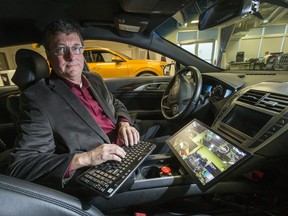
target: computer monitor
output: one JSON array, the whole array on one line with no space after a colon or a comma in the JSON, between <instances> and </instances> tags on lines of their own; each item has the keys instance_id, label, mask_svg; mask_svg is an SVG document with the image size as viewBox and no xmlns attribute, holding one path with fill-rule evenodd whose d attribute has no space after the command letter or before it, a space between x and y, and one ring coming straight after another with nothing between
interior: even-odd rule
<instances>
[{"instance_id":1,"label":"computer monitor","mask_svg":"<svg viewBox=\"0 0 288 216\"><path fill-rule=\"evenodd\" d=\"M207 126L198 120L194 119L166 141L168 145L179 161L192 177L199 188L203 191L205 191L221 181L222 178L234 169L242 165L244 161L251 157L251 154L243 149L220 136Z\"/></svg>"}]
</instances>

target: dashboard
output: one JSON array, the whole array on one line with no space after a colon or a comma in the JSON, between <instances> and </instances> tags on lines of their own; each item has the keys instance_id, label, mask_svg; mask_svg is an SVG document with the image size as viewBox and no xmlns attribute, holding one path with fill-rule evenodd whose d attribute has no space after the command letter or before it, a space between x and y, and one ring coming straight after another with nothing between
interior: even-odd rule
<instances>
[{"instance_id":1,"label":"dashboard","mask_svg":"<svg viewBox=\"0 0 288 216\"><path fill-rule=\"evenodd\" d=\"M202 95L204 95L210 99L211 101L216 102L231 96L240 90L244 88L251 87L259 83L268 81L275 82L284 82L282 81L288 82L287 72L266 72L264 73L260 71L258 72L254 71L253 73L237 71L231 72L233 71L228 71L224 73L202 73L203 83L202 91Z\"/></svg>"}]
</instances>

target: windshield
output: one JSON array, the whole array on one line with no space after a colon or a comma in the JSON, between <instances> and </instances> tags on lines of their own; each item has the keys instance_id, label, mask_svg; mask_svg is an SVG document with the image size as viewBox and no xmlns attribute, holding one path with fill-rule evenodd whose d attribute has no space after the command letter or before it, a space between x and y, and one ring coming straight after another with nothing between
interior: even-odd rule
<instances>
[{"instance_id":1,"label":"windshield","mask_svg":"<svg viewBox=\"0 0 288 216\"><path fill-rule=\"evenodd\" d=\"M261 3L254 11L253 4L251 9L246 5L254 1L236 0L239 4L230 2L225 0L219 0L217 5L213 5L217 1L195 1L183 10L175 14L172 18L168 20L156 30L157 34L204 60L209 63L227 70L288 70L288 33L287 35L288 27L287 23L288 17L288 9L277 5L266 3ZM217 22L224 22L217 26Z\"/></svg>"}]
</instances>

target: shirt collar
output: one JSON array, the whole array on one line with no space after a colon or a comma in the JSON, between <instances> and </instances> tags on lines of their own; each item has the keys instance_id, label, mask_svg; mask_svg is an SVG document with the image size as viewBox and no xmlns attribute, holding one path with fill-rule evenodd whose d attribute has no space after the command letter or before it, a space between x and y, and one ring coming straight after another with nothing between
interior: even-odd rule
<instances>
[{"instance_id":1,"label":"shirt collar","mask_svg":"<svg viewBox=\"0 0 288 216\"><path fill-rule=\"evenodd\" d=\"M86 77L82 75L81 77L82 85L79 85L72 82L66 79L61 78L69 87L71 89L77 86L79 88L86 87L84 88L89 88L89 86L90 86L88 81Z\"/></svg>"}]
</instances>

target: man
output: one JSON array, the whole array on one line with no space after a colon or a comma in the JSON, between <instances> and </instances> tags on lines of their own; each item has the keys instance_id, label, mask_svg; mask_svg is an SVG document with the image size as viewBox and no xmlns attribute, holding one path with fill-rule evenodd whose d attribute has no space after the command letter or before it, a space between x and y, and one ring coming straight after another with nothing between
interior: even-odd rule
<instances>
[{"instance_id":1,"label":"man","mask_svg":"<svg viewBox=\"0 0 288 216\"><path fill-rule=\"evenodd\" d=\"M264 57L264 63L266 66L268 58L271 56L270 52L268 51L266 51Z\"/></svg>"},{"instance_id":2,"label":"man","mask_svg":"<svg viewBox=\"0 0 288 216\"><path fill-rule=\"evenodd\" d=\"M47 26L45 31L43 44L45 48L47 57L52 68L49 79L41 80L21 93L21 114L20 133L16 143L20 146L14 155L14 162L9 168L10 175L56 188L62 189L75 180L74 176L91 166L99 164L109 160L121 161L125 156L125 152L120 146L124 144L133 146L140 140L139 132L135 128L124 105L109 92L101 77L93 73L82 73L84 65L83 46L83 40L79 31L72 23L59 20ZM159 126L152 128L152 134L156 132Z\"/></svg>"}]
</instances>

